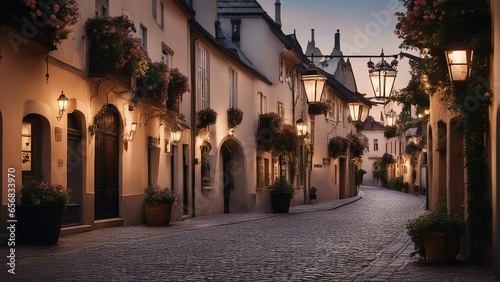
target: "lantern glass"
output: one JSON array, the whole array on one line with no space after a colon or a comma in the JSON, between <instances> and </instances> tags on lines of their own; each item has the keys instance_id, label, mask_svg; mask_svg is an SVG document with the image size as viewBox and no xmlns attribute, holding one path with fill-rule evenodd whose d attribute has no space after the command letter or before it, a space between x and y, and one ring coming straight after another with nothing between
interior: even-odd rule
<instances>
[{"instance_id":1,"label":"lantern glass","mask_svg":"<svg viewBox=\"0 0 500 282\"><path fill-rule=\"evenodd\" d=\"M449 75L452 82L456 82L465 81L469 77L471 69L470 66L472 60L473 54L472 50L464 46L456 46L464 49L456 49L446 50L445 53L447 61Z\"/></svg>"},{"instance_id":2,"label":"lantern glass","mask_svg":"<svg viewBox=\"0 0 500 282\"><path fill-rule=\"evenodd\" d=\"M376 99L385 99L390 97L397 74L397 70L385 70L379 69L381 70L375 70L369 73L369 75Z\"/></svg>"},{"instance_id":3,"label":"lantern glass","mask_svg":"<svg viewBox=\"0 0 500 282\"><path fill-rule=\"evenodd\" d=\"M391 127L395 125L397 121L397 116L396 112L392 109L386 114L387 124L387 126L391 126Z\"/></svg>"},{"instance_id":4,"label":"lantern glass","mask_svg":"<svg viewBox=\"0 0 500 282\"><path fill-rule=\"evenodd\" d=\"M364 104L362 104L362 110L360 116L360 121L364 122L368 116L369 115L370 107Z\"/></svg>"},{"instance_id":5,"label":"lantern glass","mask_svg":"<svg viewBox=\"0 0 500 282\"><path fill-rule=\"evenodd\" d=\"M356 122L361 120L361 114L363 110L363 107L361 103L348 103L351 120L354 122Z\"/></svg>"},{"instance_id":6,"label":"lantern glass","mask_svg":"<svg viewBox=\"0 0 500 282\"><path fill-rule=\"evenodd\" d=\"M171 130L171 134L172 142L176 143L180 141L182 133L182 129L177 126L176 126Z\"/></svg>"},{"instance_id":7,"label":"lantern glass","mask_svg":"<svg viewBox=\"0 0 500 282\"><path fill-rule=\"evenodd\" d=\"M137 122L133 122L131 123L131 127L130 131L131 133L135 133L137 129Z\"/></svg>"},{"instance_id":8,"label":"lantern glass","mask_svg":"<svg viewBox=\"0 0 500 282\"><path fill-rule=\"evenodd\" d=\"M301 118L300 119L296 121L297 133L299 137L305 136L307 131L307 125L305 121Z\"/></svg>"},{"instance_id":9,"label":"lantern glass","mask_svg":"<svg viewBox=\"0 0 500 282\"><path fill-rule=\"evenodd\" d=\"M326 79L327 78L319 73L315 66L311 63L308 68L303 74L301 78L303 82L306 94L309 102L314 102L321 101L321 97Z\"/></svg>"},{"instance_id":10,"label":"lantern glass","mask_svg":"<svg viewBox=\"0 0 500 282\"><path fill-rule=\"evenodd\" d=\"M61 93L57 100L58 104L58 106L59 112L63 112L66 111L68 103L68 99L67 98L63 92L61 92Z\"/></svg>"}]
</instances>

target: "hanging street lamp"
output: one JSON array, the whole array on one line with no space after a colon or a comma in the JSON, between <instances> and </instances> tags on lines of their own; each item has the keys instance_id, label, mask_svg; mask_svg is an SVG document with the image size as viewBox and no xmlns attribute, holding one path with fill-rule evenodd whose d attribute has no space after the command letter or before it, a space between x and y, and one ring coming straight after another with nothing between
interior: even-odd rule
<instances>
[{"instance_id":1,"label":"hanging street lamp","mask_svg":"<svg viewBox=\"0 0 500 282\"><path fill-rule=\"evenodd\" d=\"M301 79L303 82L306 94L308 98L308 102L317 102L321 101L321 97L326 79L326 77L321 74L313 63L311 62L308 67L302 75Z\"/></svg>"},{"instance_id":2,"label":"hanging street lamp","mask_svg":"<svg viewBox=\"0 0 500 282\"><path fill-rule=\"evenodd\" d=\"M397 114L392 108L387 114L386 112L387 126L391 127L396 125L397 119Z\"/></svg>"},{"instance_id":3,"label":"hanging street lamp","mask_svg":"<svg viewBox=\"0 0 500 282\"><path fill-rule=\"evenodd\" d=\"M361 102L359 98L357 98L356 101L348 103L349 110L351 119L354 122L364 122L368 116L369 115L370 107L364 103Z\"/></svg>"},{"instance_id":4,"label":"hanging street lamp","mask_svg":"<svg viewBox=\"0 0 500 282\"><path fill-rule=\"evenodd\" d=\"M390 64L385 60L385 56L382 49L382 52L380 56L383 59L375 65L371 60L367 63L369 70L369 75L370 79L375 95L374 99L385 102L388 98L389 99L393 89L395 80L397 75L397 66L398 62L395 58Z\"/></svg>"}]
</instances>

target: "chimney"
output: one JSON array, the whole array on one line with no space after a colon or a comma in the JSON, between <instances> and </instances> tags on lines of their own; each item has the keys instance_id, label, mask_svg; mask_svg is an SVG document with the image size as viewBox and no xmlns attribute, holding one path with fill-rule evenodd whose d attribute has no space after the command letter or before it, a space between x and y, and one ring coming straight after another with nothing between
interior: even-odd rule
<instances>
[{"instance_id":1,"label":"chimney","mask_svg":"<svg viewBox=\"0 0 500 282\"><path fill-rule=\"evenodd\" d=\"M311 29L311 42L315 42L314 35L314 29Z\"/></svg>"},{"instance_id":2,"label":"chimney","mask_svg":"<svg viewBox=\"0 0 500 282\"><path fill-rule=\"evenodd\" d=\"M280 0L276 0L275 7L275 21L280 27L282 26L281 19L281 5Z\"/></svg>"},{"instance_id":3,"label":"chimney","mask_svg":"<svg viewBox=\"0 0 500 282\"><path fill-rule=\"evenodd\" d=\"M339 50L340 52L340 33L339 29L337 29L337 33L335 34L334 45L334 50Z\"/></svg>"}]
</instances>

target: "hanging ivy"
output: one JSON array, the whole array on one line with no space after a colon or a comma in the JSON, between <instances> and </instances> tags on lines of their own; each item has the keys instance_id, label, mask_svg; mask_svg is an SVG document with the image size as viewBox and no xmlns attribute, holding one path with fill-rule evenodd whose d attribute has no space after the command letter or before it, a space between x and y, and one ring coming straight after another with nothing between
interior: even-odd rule
<instances>
[{"instance_id":1,"label":"hanging ivy","mask_svg":"<svg viewBox=\"0 0 500 282\"><path fill-rule=\"evenodd\" d=\"M424 56L421 62L412 68L415 72L427 75L429 93L442 92L451 105L450 109L461 115L463 124L464 146L464 160L466 171L467 208L469 225L471 234L470 238L471 260L479 262L483 260L484 244L490 220L488 215L492 212L488 202L486 152L484 137L488 129L488 101L483 94L488 91L487 83L491 50L491 17L489 0L475 1L464 0L446 1L425 1L401 0L407 11L396 13L398 20L395 33L403 40L402 48L419 50ZM471 75L464 83L452 85L448 76L444 51L448 45L455 41L459 41L470 44L474 52Z\"/></svg>"}]
</instances>

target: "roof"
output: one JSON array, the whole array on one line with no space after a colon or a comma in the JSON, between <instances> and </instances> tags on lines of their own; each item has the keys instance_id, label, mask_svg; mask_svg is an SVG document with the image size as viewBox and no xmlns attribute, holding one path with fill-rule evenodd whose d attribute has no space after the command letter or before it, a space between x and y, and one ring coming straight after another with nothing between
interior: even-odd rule
<instances>
[{"instance_id":1,"label":"roof","mask_svg":"<svg viewBox=\"0 0 500 282\"><path fill-rule=\"evenodd\" d=\"M205 40L209 41L212 45L218 49L227 56L230 57L237 62L244 68L255 75L259 78L264 82L268 84L272 84L272 82L256 68L253 64L243 53L240 49L231 42L218 26L216 28L216 34L217 38L215 38L197 22L195 18L192 18L190 21L191 27L195 29L201 36Z\"/></svg>"},{"instance_id":2,"label":"roof","mask_svg":"<svg viewBox=\"0 0 500 282\"><path fill-rule=\"evenodd\" d=\"M218 14L224 16L260 16L267 22L270 29L276 36L284 45L286 49L295 51L296 55L305 61L307 60L297 39L295 34L285 35L281 29L281 26L273 20L256 0L218 0Z\"/></svg>"}]
</instances>

